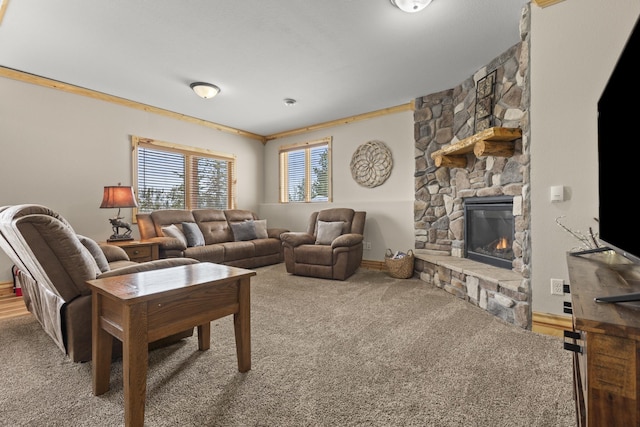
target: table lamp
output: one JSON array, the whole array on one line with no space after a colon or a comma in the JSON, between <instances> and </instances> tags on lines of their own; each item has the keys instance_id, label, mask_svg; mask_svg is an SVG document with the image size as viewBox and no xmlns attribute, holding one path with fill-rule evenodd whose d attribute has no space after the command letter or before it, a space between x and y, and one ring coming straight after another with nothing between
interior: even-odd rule
<instances>
[{"instance_id":1,"label":"table lamp","mask_svg":"<svg viewBox=\"0 0 640 427\"><path fill-rule=\"evenodd\" d=\"M120 182L117 186L104 186L103 200L99 208L119 208L116 217L108 219L112 227L113 233L107 241L109 242L116 241L134 240L131 236L132 231L130 225L126 222L121 220L124 218L120 216L121 208L131 208L139 206L134 196L132 187L128 186L121 186ZM120 228L126 230L120 234Z\"/></svg>"}]
</instances>

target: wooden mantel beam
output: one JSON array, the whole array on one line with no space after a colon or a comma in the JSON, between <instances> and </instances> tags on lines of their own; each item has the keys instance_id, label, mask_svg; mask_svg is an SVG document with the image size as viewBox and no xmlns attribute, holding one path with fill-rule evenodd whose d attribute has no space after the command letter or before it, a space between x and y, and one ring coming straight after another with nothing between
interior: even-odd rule
<instances>
[{"instance_id":1,"label":"wooden mantel beam","mask_svg":"<svg viewBox=\"0 0 640 427\"><path fill-rule=\"evenodd\" d=\"M440 167L457 168L455 167L461 168L466 167L467 161L466 156L438 156L434 157L435 165Z\"/></svg>"},{"instance_id":2,"label":"wooden mantel beam","mask_svg":"<svg viewBox=\"0 0 640 427\"><path fill-rule=\"evenodd\" d=\"M474 148L474 154L478 157L487 156L489 155L501 157L511 157L514 152L514 144L509 141L493 141L483 140L475 143Z\"/></svg>"},{"instance_id":3,"label":"wooden mantel beam","mask_svg":"<svg viewBox=\"0 0 640 427\"><path fill-rule=\"evenodd\" d=\"M466 154L472 152L478 157L492 155L502 157L509 157L513 155L514 151L514 141L522 137L522 131L518 128L514 128L493 127L484 130L432 153L431 156L437 167L466 167Z\"/></svg>"}]
</instances>

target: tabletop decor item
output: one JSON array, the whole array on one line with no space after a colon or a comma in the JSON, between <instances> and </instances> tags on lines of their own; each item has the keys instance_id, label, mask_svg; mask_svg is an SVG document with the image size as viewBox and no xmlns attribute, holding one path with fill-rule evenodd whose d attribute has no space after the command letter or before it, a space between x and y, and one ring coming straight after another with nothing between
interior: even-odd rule
<instances>
[{"instance_id":1,"label":"tabletop decor item","mask_svg":"<svg viewBox=\"0 0 640 427\"><path fill-rule=\"evenodd\" d=\"M129 223L123 221L124 217L120 216L121 208L133 208L138 206L132 187L128 186L122 186L119 182L117 186L104 186L103 200L99 208L118 208L118 212L115 217L109 219L113 232L111 236L107 241L109 242L114 241L133 240L131 227ZM120 234L120 228L126 230Z\"/></svg>"},{"instance_id":2,"label":"tabletop decor item","mask_svg":"<svg viewBox=\"0 0 640 427\"><path fill-rule=\"evenodd\" d=\"M411 278L414 273L414 265L415 257L412 249L410 249L406 252L395 251L395 252L388 248L385 253L385 264L391 277L403 279Z\"/></svg>"},{"instance_id":3,"label":"tabletop decor item","mask_svg":"<svg viewBox=\"0 0 640 427\"><path fill-rule=\"evenodd\" d=\"M477 82L476 89L475 120L475 131L476 133L494 126L494 113L495 91L497 70L495 70L488 74Z\"/></svg>"},{"instance_id":4,"label":"tabletop decor item","mask_svg":"<svg viewBox=\"0 0 640 427\"><path fill-rule=\"evenodd\" d=\"M393 162L391 152L387 146L382 141L373 140L360 145L353 154L350 165L352 177L359 184L363 186L372 188L381 185L387 180L391 173Z\"/></svg>"}]
</instances>

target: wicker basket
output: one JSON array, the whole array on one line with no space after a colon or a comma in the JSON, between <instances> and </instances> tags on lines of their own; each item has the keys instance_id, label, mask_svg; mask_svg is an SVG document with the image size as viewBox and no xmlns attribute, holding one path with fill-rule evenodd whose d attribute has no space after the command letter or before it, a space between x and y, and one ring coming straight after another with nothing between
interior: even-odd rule
<instances>
[{"instance_id":1,"label":"wicker basket","mask_svg":"<svg viewBox=\"0 0 640 427\"><path fill-rule=\"evenodd\" d=\"M391 249L387 249L385 256L385 263L390 275L395 278L406 279L412 277L414 272L414 255L412 249L408 250L406 255L403 258L393 259L393 252Z\"/></svg>"}]
</instances>

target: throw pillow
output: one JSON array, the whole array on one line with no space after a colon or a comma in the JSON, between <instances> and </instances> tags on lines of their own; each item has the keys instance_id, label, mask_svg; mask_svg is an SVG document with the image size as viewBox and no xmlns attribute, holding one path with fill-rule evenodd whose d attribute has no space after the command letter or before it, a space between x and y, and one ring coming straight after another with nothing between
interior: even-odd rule
<instances>
[{"instance_id":1,"label":"throw pillow","mask_svg":"<svg viewBox=\"0 0 640 427\"><path fill-rule=\"evenodd\" d=\"M253 220L247 220L247 221L232 223L230 224L233 232L235 241L241 241L252 240L257 238L256 233L254 222Z\"/></svg>"},{"instance_id":2,"label":"throw pillow","mask_svg":"<svg viewBox=\"0 0 640 427\"><path fill-rule=\"evenodd\" d=\"M98 244L93 240L85 236L81 235L77 235L80 241L87 249L96 261L96 264L99 269L99 273L103 273L109 271L110 269L107 258L102 250Z\"/></svg>"},{"instance_id":3,"label":"throw pillow","mask_svg":"<svg viewBox=\"0 0 640 427\"><path fill-rule=\"evenodd\" d=\"M256 236L259 239L268 238L267 225L267 221L268 220L265 219L261 220L254 220L254 224L255 228Z\"/></svg>"},{"instance_id":4,"label":"throw pillow","mask_svg":"<svg viewBox=\"0 0 640 427\"><path fill-rule=\"evenodd\" d=\"M317 231L316 240L315 244L323 245L327 245L331 244L333 240L341 235L342 233L343 222L338 221L336 222L332 222L318 221L317 227Z\"/></svg>"},{"instance_id":5,"label":"throw pillow","mask_svg":"<svg viewBox=\"0 0 640 427\"><path fill-rule=\"evenodd\" d=\"M190 222L182 222L182 229L187 241L187 247L205 246L205 239L203 234L199 227L196 223Z\"/></svg>"},{"instance_id":6,"label":"throw pillow","mask_svg":"<svg viewBox=\"0 0 640 427\"><path fill-rule=\"evenodd\" d=\"M175 224L171 224L170 226L166 226L161 228L164 235L164 236L171 237L178 239L183 244L186 249L187 245L187 241L186 238L184 234Z\"/></svg>"}]
</instances>

